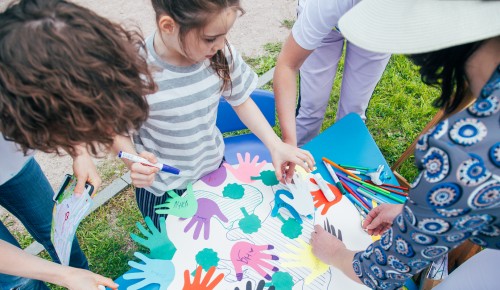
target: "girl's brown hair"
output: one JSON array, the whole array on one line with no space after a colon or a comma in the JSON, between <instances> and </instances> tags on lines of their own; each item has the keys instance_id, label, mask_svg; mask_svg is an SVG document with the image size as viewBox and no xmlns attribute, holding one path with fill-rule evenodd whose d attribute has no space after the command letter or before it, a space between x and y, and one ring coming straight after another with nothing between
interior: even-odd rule
<instances>
[{"instance_id":1,"label":"girl's brown hair","mask_svg":"<svg viewBox=\"0 0 500 290\"><path fill-rule=\"evenodd\" d=\"M233 7L244 14L244 11L240 5L240 0L152 0L152 5L155 12L157 20L163 15L169 15L179 26L179 38L181 46L184 50L184 42L187 33L194 29L201 30L207 25L214 15L229 7ZM229 64L223 50L219 50L210 60L210 66L217 74L222 81L221 91L231 87L231 81ZM231 50L226 39L225 44L231 55Z\"/></svg>"},{"instance_id":2,"label":"girl's brown hair","mask_svg":"<svg viewBox=\"0 0 500 290\"><path fill-rule=\"evenodd\" d=\"M76 145L87 144L90 153L97 154L98 145L111 146L116 134L128 135L130 131L139 128L148 116L148 105L144 96L155 91L154 83L147 69L146 61L138 53L138 49L144 44L138 33L132 33L86 9L63 0L23 0L13 5L0 15L0 131L7 139L19 143L25 153L29 149L36 149L48 152L59 152L60 148L74 155Z\"/></svg>"}]
</instances>

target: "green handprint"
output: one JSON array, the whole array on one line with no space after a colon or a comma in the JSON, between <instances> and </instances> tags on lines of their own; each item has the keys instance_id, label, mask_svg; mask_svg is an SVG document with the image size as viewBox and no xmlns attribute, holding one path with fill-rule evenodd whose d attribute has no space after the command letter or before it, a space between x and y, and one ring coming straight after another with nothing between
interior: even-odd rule
<instances>
[{"instance_id":1,"label":"green handprint","mask_svg":"<svg viewBox=\"0 0 500 290\"><path fill-rule=\"evenodd\" d=\"M262 180L263 184L267 186L271 186L278 185L279 183L278 179L276 177L275 171L270 170L267 170L260 172L260 176L253 176L252 175L251 180Z\"/></svg>"},{"instance_id":2,"label":"green handprint","mask_svg":"<svg viewBox=\"0 0 500 290\"><path fill-rule=\"evenodd\" d=\"M249 234L253 233L258 231L258 230L261 226L261 222L258 216L254 214L249 215L245 208L243 207L241 208L240 208L244 216L244 218L239 221L239 226L244 233Z\"/></svg>"},{"instance_id":3,"label":"green handprint","mask_svg":"<svg viewBox=\"0 0 500 290\"><path fill-rule=\"evenodd\" d=\"M198 204L193 191L191 182L187 185L187 189L185 193L182 197L178 196L174 191L169 191L166 193L170 196L164 204L156 205L155 208L157 214L168 214L183 218L189 218L193 216L196 212L198 208Z\"/></svg>"},{"instance_id":4,"label":"green handprint","mask_svg":"<svg viewBox=\"0 0 500 290\"><path fill-rule=\"evenodd\" d=\"M282 253L280 257L290 260L289 262L283 262L281 265L285 267L292 268L298 268L305 267L309 268L311 272L305 280L305 284L308 285L318 277L324 273L329 270L329 266L318 259L314 255L312 251L312 246L308 244L304 241L298 238L298 242L302 245L299 247L289 244L285 246L294 252L293 254L287 253Z\"/></svg>"},{"instance_id":5,"label":"green handprint","mask_svg":"<svg viewBox=\"0 0 500 290\"><path fill-rule=\"evenodd\" d=\"M152 259L156 259L171 260L174 255L176 251L176 247L174 245L169 239L167 233L166 226L165 217L160 217L160 231L158 231L150 217L146 217L145 222L149 229L149 231L145 229L141 223L137 222L136 224L139 230L146 238L141 237L131 233L131 238L139 244L144 246L150 250L148 257Z\"/></svg>"}]
</instances>

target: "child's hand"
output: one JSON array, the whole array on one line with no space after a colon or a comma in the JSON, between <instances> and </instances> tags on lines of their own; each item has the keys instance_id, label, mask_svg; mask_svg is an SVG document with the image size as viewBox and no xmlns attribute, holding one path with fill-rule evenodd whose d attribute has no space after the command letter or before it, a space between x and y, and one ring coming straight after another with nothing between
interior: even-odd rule
<instances>
[{"instance_id":1,"label":"child's hand","mask_svg":"<svg viewBox=\"0 0 500 290\"><path fill-rule=\"evenodd\" d=\"M311 170L315 165L315 161L310 152L285 143L280 141L277 145L273 147L270 151L277 179L282 182L286 182L290 183L294 174L295 165L298 165L304 168L307 172L311 172ZM287 174L284 177L283 174Z\"/></svg>"},{"instance_id":2,"label":"child's hand","mask_svg":"<svg viewBox=\"0 0 500 290\"><path fill-rule=\"evenodd\" d=\"M141 163L135 162L126 163L129 168L131 172L130 176L133 184L139 188L147 187L151 186L155 178L155 174L160 170L158 168L145 165ZM158 163L157 159L154 154L145 151L138 155L148 160L149 162L154 163Z\"/></svg>"}]
</instances>

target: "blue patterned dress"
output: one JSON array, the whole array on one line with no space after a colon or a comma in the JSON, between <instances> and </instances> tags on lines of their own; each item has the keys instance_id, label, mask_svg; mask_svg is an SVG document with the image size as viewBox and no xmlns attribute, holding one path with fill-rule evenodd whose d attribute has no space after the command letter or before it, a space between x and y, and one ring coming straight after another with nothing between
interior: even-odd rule
<instances>
[{"instance_id":1,"label":"blue patterned dress","mask_svg":"<svg viewBox=\"0 0 500 290\"><path fill-rule=\"evenodd\" d=\"M397 216L392 227L384 233L380 240L370 245L365 251L356 253L353 262L353 269L364 284L374 289L395 289L403 285L405 280L423 269L455 247L468 239L474 243L487 248L500 249L500 65L481 92L480 96L471 106L441 122L420 137L415 152L415 157L420 173L413 184L408 199L401 214Z\"/></svg>"}]
</instances>

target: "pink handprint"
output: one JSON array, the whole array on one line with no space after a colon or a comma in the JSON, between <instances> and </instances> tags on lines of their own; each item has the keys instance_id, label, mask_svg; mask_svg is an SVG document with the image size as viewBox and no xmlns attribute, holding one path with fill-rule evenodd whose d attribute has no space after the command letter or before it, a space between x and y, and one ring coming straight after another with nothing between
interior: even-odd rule
<instances>
[{"instance_id":1,"label":"pink handprint","mask_svg":"<svg viewBox=\"0 0 500 290\"><path fill-rule=\"evenodd\" d=\"M222 165L229 171L240 181L244 183L250 183L255 181L250 178L253 176L258 176L262 167L268 162L264 161L260 162L262 163L257 163L259 157L257 154L250 163L250 153L246 152L244 161L240 153L237 153L237 158L239 162L239 165L237 169L226 163Z\"/></svg>"},{"instance_id":2,"label":"pink handprint","mask_svg":"<svg viewBox=\"0 0 500 290\"><path fill-rule=\"evenodd\" d=\"M225 223L229 221L226 216L222 213L218 205L213 201L209 199L205 198L197 198L198 206L197 211L183 230L186 234L196 223L196 227L193 235L193 239L197 240L203 227L204 229L204 239L208 240L210 233L210 221L213 216L219 217L218 218ZM181 218L180 220L185 220L185 218Z\"/></svg>"},{"instance_id":3,"label":"pink handprint","mask_svg":"<svg viewBox=\"0 0 500 290\"><path fill-rule=\"evenodd\" d=\"M265 261L263 259L272 260L279 260L278 256L269 254L262 253L262 251L274 249L274 246L270 245L256 245L246 242L242 241L234 244L231 250L230 256L236 272L237 281L241 281L243 277L243 266L247 266L252 268L263 277L268 280L271 280L271 276L262 268L268 269L274 272L278 271L279 269Z\"/></svg>"}]
</instances>

